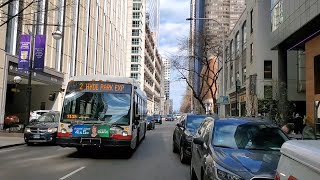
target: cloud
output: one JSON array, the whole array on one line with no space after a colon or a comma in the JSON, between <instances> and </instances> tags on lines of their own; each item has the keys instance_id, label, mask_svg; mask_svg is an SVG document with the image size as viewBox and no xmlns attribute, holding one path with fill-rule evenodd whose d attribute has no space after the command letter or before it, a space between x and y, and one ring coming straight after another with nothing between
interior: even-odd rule
<instances>
[{"instance_id":1,"label":"cloud","mask_svg":"<svg viewBox=\"0 0 320 180\"><path fill-rule=\"evenodd\" d=\"M179 54L180 52L179 47L179 43L183 40L187 38L189 34L190 22L186 21L190 14L190 0L160 0L160 35L159 44L160 46L159 51L161 56L169 59L173 55ZM172 70L171 74L170 91L170 98L173 99L173 104L174 110L179 110L182 100L184 94L186 89L186 85L184 81L177 81L177 77L181 75L176 71Z\"/></svg>"}]
</instances>

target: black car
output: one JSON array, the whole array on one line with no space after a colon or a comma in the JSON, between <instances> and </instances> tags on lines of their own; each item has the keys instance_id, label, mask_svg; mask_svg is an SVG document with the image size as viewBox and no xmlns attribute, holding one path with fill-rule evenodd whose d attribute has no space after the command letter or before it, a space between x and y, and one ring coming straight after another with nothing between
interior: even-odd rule
<instances>
[{"instance_id":1,"label":"black car","mask_svg":"<svg viewBox=\"0 0 320 180\"><path fill-rule=\"evenodd\" d=\"M165 119L167 121L174 121L174 119L173 115L169 114L168 114Z\"/></svg>"},{"instance_id":2,"label":"black car","mask_svg":"<svg viewBox=\"0 0 320 180\"><path fill-rule=\"evenodd\" d=\"M259 119L236 118L216 119L209 117L200 126L193 140L192 146L192 156L190 169L191 175L191 179L220 179L225 180L229 179L238 180L263 179L274 179L280 155L280 149L283 143L290 139L276 126L272 125L272 123Z\"/></svg>"},{"instance_id":3,"label":"black car","mask_svg":"<svg viewBox=\"0 0 320 180\"><path fill-rule=\"evenodd\" d=\"M147 116L146 119L147 125L147 129L150 130L155 129L155 122L153 116Z\"/></svg>"},{"instance_id":4,"label":"black car","mask_svg":"<svg viewBox=\"0 0 320 180\"><path fill-rule=\"evenodd\" d=\"M163 124L162 123L162 119L160 115L159 114L155 114L154 116L153 114L153 117L155 121L155 123Z\"/></svg>"},{"instance_id":5,"label":"black car","mask_svg":"<svg viewBox=\"0 0 320 180\"><path fill-rule=\"evenodd\" d=\"M55 143L57 134L57 130L60 117L60 113L55 111L50 112L42 114L37 120L32 120L28 126L26 126L24 133L24 139L27 144L30 145L34 143Z\"/></svg>"},{"instance_id":6,"label":"black car","mask_svg":"<svg viewBox=\"0 0 320 180\"><path fill-rule=\"evenodd\" d=\"M194 135L195 134L197 129L205 118L207 117L207 115L189 114L180 119L180 120L177 124L174 131L173 136L173 152L175 153L179 153L180 155L180 160L182 163L186 163L190 162L191 153L191 149L190 145Z\"/></svg>"}]
</instances>

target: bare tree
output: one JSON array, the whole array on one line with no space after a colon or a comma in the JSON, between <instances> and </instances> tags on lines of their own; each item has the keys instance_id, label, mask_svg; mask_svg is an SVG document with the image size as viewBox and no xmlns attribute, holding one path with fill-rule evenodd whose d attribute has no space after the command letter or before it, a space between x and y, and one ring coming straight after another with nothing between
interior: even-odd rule
<instances>
[{"instance_id":1,"label":"bare tree","mask_svg":"<svg viewBox=\"0 0 320 180\"><path fill-rule=\"evenodd\" d=\"M201 111L204 112L206 109L206 100L211 99L214 107L216 107L216 100L218 77L219 74L222 69L218 66L219 60L222 54L222 47L220 43L214 41L208 36L203 33L197 33L196 37L197 41L192 47L196 50L192 53L187 54L189 47L189 42L188 38L180 41L180 53L176 54L171 57L173 67L179 72L181 79L185 79L188 86L193 96L197 101L201 107Z\"/></svg>"},{"instance_id":2,"label":"bare tree","mask_svg":"<svg viewBox=\"0 0 320 180\"><path fill-rule=\"evenodd\" d=\"M55 11L59 11L62 7L65 11L70 11L72 7L76 4L74 0L67 0L63 1L66 2L60 6L60 7L52 2L47 0L7 0L5 1L0 1L0 12L1 16L0 21L0 27L1 27L7 24L15 18L18 18L20 21L23 20L23 23L28 25L37 23L37 18L34 18L34 15L37 14L45 13L47 17L47 18L51 18L54 19L53 14ZM70 22L66 22L64 26L69 26L66 24L72 24L73 20L69 19ZM45 3L47 5L42 6L41 3ZM13 11L9 11L9 9L13 9ZM39 25L43 25L45 24L41 24Z\"/></svg>"}]
</instances>

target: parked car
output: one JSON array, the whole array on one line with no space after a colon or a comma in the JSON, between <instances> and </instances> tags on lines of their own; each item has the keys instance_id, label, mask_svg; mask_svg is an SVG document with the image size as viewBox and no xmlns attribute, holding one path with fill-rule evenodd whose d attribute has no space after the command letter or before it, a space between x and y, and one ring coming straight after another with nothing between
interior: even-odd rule
<instances>
[{"instance_id":1,"label":"parked car","mask_svg":"<svg viewBox=\"0 0 320 180\"><path fill-rule=\"evenodd\" d=\"M180 155L180 160L182 163L186 163L190 162L191 152L191 142L195 133L197 129L205 118L207 117L207 115L193 114L189 114L185 116L184 116L177 124L174 130L173 135L173 152L175 153L179 153Z\"/></svg>"},{"instance_id":2,"label":"parked car","mask_svg":"<svg viewBox=\"0 0 320 180\"><path fill-rule=\"evenodd\" d=\"M162 119L160 115L159 114L155 114L154 116L153 114L153 117L155 121L155 123L163 124L162 123Z\"/></svg>"},{"instance_id":3,"label":"parked car","mask_svg":"<svg viewBox=\"0 0 320 180\"><path fill-rule=\"evenodd\" d=\"M320 141L316 140L292 140L285 142L281 148L281 156L278 165L275 180L313 180L320 179Z\"/></svg>"},{"instance_id":4,"label":"parked car","mask_svg":"<svg viewBox=\"0 0 320 180\"><path fill-rule=\"evenodd\" d=\"M174 119L173 115L169 114L168 114L165 119L167 121L174 121Z\"/></svg>"},{"instance_id":5,"label":"parked car","mask_svg":"<svg viewBox=\"0 0 320 180\"><path fill-rule=\"evenodd\" d=\"M179 120L181 117L181 115L179 114L175 114L174 117L175 120Z\"/></svg>"},{"instance_id":6,"label":"parked car","mask_svg":"<svg viewBox=\"0 0 320 180\"><path fill-rule=\"evenodd\" d=\"M35 120L35 119L31 121L29 125L25 128L24 137L25 142L29 145L35 143L55 143L57 134L57 130L60 117L60 113L55 111L51 111L41 115L38 119Z\"/></svg>"},{"instance_id":7,"label":"parked car","mask_svg":"<svg viewBox=\"0 0 320 180\"><path fill-rule=\"evenodd\" d=\"M147 130L150 130L155 129L155 122L153 116L147 116L146 118L147 126Z\"/></svg>"},{"instance_id":8,"label":"parked car","mask_svg":"<svg viewBox=\"0 0 320 180\"><path fill-rule=\"evenodd\" d=\"M199 128L193 140L192 147L192 156L190 169L191 175L191 179L235 179L239 180L262 179L274 179L277 166L280 156L280 149L283 143L290 139L281 131L281 129L269 122L257 119L239 118L231 118L221 119L208 117Z\"/></svg>"},{"instance_id":9,"label":"parked car","mask_svg":"<svg viewBox=\"0 0 320 180\"><path fill-rule=\"evenodd\" d=\"M42 115L45 113L52 111L50 110L35 110L37 111L33 111L30 113L30 117L29 121L34 120L32 119L37 119Z\"/></svg>"},{"instance_id":10,"label":"parked car","mask_svg":"<svg viewBox=\"0 0 320 180\"><path fill-rule=\"evenodd\" d=\"M7 115L9 116L5 116L4 122L4 126L6 127L10 127L11 126L19 123L20 121L18 117L19 116L13 115Z\"/></svg>"}]
</instances>

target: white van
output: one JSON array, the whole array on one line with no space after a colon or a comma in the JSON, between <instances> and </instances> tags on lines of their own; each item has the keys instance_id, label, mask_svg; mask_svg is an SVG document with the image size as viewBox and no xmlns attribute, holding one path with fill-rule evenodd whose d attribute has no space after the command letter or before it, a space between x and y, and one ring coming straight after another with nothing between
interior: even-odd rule
<instances>
[{"instance_id":1,"label":"white van","mask_svg":"<svg viewBox=\"0 0 320 180\"><path fill-rule=\"evenodd\" d=\"M284 143L281 148L281 156L278 165L275 180L320 180L320 140L291 140Z\"/></svg>"}]
</instances>

